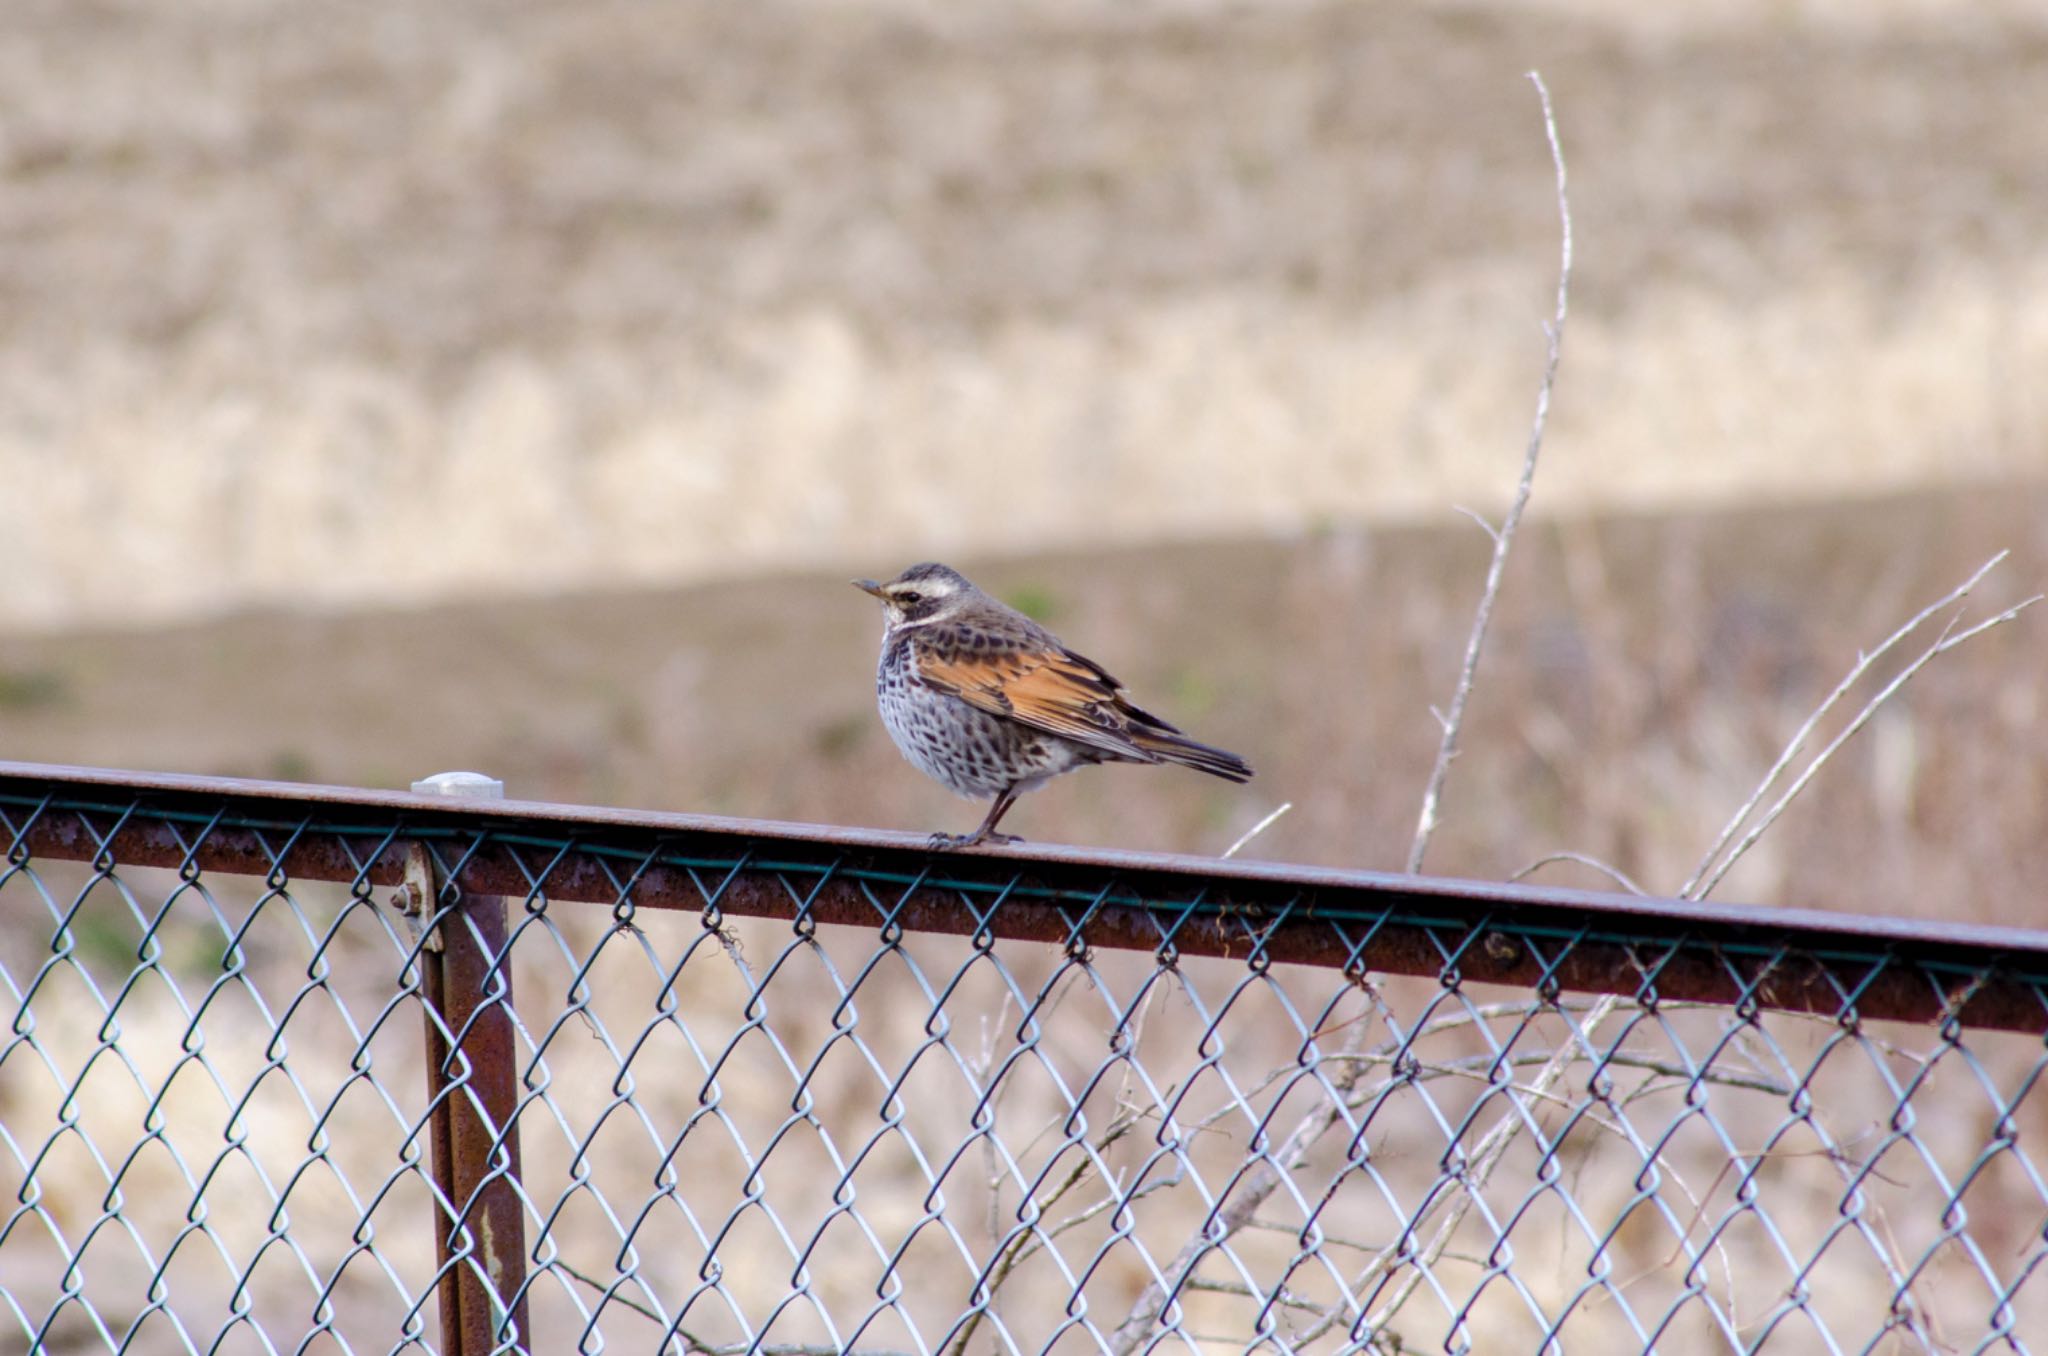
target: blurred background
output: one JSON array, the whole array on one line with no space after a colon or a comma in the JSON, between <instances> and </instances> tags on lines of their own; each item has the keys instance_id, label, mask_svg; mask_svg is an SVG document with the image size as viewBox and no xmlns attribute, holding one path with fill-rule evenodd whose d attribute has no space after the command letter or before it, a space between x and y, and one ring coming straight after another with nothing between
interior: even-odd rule
<instances>
[{"instance_id":1,"label":"blurred background","mask_svg":"<svg viewBox=\"0 0 2048 1356\"><path fill-rule=\"evenodd\" d=\"M1429 869L1496 878L1560 848L1601 855L1654 890L1673 890L1805 715L1863 650L2003 548L1976 616L2038 590L2048 560L2048 4L1747 0L1678 9L1593 0L1383 6L1353 3L646 3L8 0L0 56L0 757L389 786L455 766L491 772L517 797L960 831L980 816L902 764L872 711L877 609L844 581L936 557L965 569L1127 680L1145 704L1259 766L1247 789L1168 769L1099 769L1030 797L1005 826L1030 838L1216 853L1282 800L1295 805L1247 855L1396 869L1407 845L1490 545L1458 506L1499 517L1520 467L1556 279L1557 208L1530 67L1551 83L1570 166L1579 263L1554 421ZM2024 922L2048 865L2047 617L2028 617L1941 658L1852 744L1721 890L1726 898Z\"/></svg>"}]
</instances>

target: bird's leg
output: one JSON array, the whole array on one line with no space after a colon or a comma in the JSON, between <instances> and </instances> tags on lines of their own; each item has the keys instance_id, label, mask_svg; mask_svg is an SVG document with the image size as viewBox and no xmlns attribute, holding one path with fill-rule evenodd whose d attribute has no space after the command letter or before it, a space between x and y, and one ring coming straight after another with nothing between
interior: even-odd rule
<instances>
[{"instance_id":1,"label":"bird's leg","mask_svg":"<svg viewBox=\"0 0 2048 1356\"><path fill-rule=\"evenodd\" d=\"M930 846L936 848L977 845L984 842L1015 843L1022 841L1018 836L995 833L995 826L1015 801L1018 794L1018 787L1013 782L996 798L983 822L972 834L964 836L940 833L931 834Z\"/></svg>"}]
</instances>

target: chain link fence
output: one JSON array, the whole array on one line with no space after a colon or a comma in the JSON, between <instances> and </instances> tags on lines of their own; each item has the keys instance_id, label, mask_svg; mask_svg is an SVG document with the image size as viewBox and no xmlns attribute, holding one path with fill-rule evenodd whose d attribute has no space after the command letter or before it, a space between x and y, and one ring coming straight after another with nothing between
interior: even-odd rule
<instances>
[{"instance_id":1,"label":"chain link fence","mask_svg":"<svg viewBox=\"0 0 2048 1356\"><path fill-rule=\"evenodd\" d=\"M0 989L11 1018L0 1061L0 1350L47 1352L1326 1352L1960 1352L2048 1350L2048 1190L2037 1166L2048 1146L2048 936L1403 878L1047 848L934 854L904 835L0 765Z\"/></svg>"}]
</instances>

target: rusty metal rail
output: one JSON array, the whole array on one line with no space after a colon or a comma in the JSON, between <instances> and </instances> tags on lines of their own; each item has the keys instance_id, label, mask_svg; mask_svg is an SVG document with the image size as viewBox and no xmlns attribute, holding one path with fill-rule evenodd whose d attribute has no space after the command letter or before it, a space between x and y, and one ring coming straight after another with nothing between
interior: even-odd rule
<instances>
[{"instance_id":1,"label":"rusty metal rail","mask_svg":"<svg viewBox=\"0 0 2048 1356\"><path fill-rule=\"evenodd\" d=\"M1270 1351L1389 1349L1436 1322L1443 1350L1612 1330L1646 1350L1690 1327L1730 1350L1880 1349L2025 1349L2026 1314L2041 1315L2048 1192L2030 1157L2044 1052L2048 1024L2048 933L1257 863L1030 845L935 853L916 836L855 829L0 762L0 922L17 941L0 959L14 1036L0 1051L0 1163L16 1204L0 1226L0 1307L32 1350L77 1340L119 1351L218 1349L244 1331L272 1350L328 1335L347 1349L594 1350L628 1321L627 1349L715 1351L1146 1349L1204 1343L1202 1316L1228 1311L1227 1340ZM1985 1091L1981 1140L1955 1164L1920 1125L1935 1068L1968 1070ZM1601 1216L1559 1177L1569 1144L1604 1134L1623 1142L1622 1190ZM1531 1279L1511 1246L1522 1218L1556 1208L1579 1274L1560 1291ZM1816 1282L1843 1254L1857 1240L1881 1303L1860 1346ZM1791 1154L1813 1154L1832 1212L1815 1224L1761 1204L1760 1183ZM1918 1258L1877 1200L1909 1152L1932 1193ZM1615 1269L1639 1217L1663 1240L1669 1294L1648 1306ZM1396 1103L1437 1128L1430 1170L1380 1168ZM972 1094L961 1121L930 1122L939 1093L905 1100L942 1055ZM1962 1341L1932 1282L1952 1261L1984 1290ZM1179 1046L1144 1020L1170 974L1199 1020ZM872 1072L866 1101L828 1115L820 1095L843 1057ZM217 1089L227 1119L211 1140L173 1117L198 1081ZM189 1314L178 1281L216 1253L233 1285ZM395 1201L423 1196L434 1260L411 1261ZM1516 1142L1540 1147L1508 1201L1492 1200L1499 1163ZM1068 1026L1076 975L1106 995L1100 1027ZM1773 1278L1745 1317L1734 1255L1753 1253ZM412 1004L425 1016L425 1042L394 1054L392 1014ZM1995 1180L2011 1215L1989 1243L1971 1229ZM1051 1107L1053 1126L1020 1137L1003 1097ZM240 1175L261 1219L227 1221L219 1184ZM325 1074L299 1073L313 1031L347 1048ZM1391 1212L1380 1244L1338 1243L1360 1212ZM1450 1279L1451 1242L1477 1230L1476 1279ZM1860 1081L1854 1134L1827 1121L1843 1081ZM1597 1033L1584 993L1623 1000L1618 1034ZM985 1199L989 1239L977 1240L946 1191ZM1140 1294L1112 1324L1090 1313L1117 1285ZM278 1309L284 1270L311 1282L312 1303ZM935 1300L928 1247L965 1269ZM1045 1324L1002 1303L1025 1293L1055 1300ZM1639 1133L1631 1116L1676 1092L1667 1121ZM133 1027L145 1013L179 1039L160 1050ZM256 1147L281 1115L301 1148ZM1771 1112L1746 1145L1735 1102ZM1262 1212L1285 1207L1278 1243L1258 1243ZM316 1196L333 1216L316 1242L304 1211ZM1931 1034L1918 1052L1872 1023ZM770 1170L803 1154L812 1184ZM894 1204L866 1176L889 1160ZM1397 997L1372 975L1424 978ZM971 1013L983 1032L972 1050L955 1028ZM702 977L713 952L740 978ZM1163 1225L1166 1199L1202 1203ZM145 1182L176 1205L159 1220ZM82 1171L97 1204L64 1186Z\"/></svg>"},{"instance_id":2,"label":"rusty metal rail","mask_svg":"<svg viewBox=\"0 0 2048 1356\"><path fill-rule=\"evenodd\" d=\"M2048 1032L2048 932L1270 863L1033 844L932 853L921 836L866 829L501 800L457 805L436 797L311 785L0 763L0 802L17 806L27 847L40 856L255 874L390 886L403 880L406 842L431 835L467 843L451 872L463 890L489 895L693 910L871 926L1075 944L1433 976L1451 964L1470 982L1732 1003L1746 998L1765 1008L1834 1013L1849 1002L1862 1017L1926 1022L1954 1016L1973 1026Z\"/></svg>"}]
</instances>

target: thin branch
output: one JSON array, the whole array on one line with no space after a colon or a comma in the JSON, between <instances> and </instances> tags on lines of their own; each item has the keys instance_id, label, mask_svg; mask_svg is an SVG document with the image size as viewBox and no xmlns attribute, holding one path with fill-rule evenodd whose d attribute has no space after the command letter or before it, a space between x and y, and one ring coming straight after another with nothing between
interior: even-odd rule
<instances>
[{"instance_id":1,"label":"thin branch","mask_svg":"<svg viewBox=\"0 0 2048 1356\"><path fill-rule=\"evenodd\" d=\"M1510 1085L1517 1105L1504 1112L1480 1140L1457 1179L1455 1191L1417 1257L1390 1296L1357 1322L1365 1334L1385 1332L1436 1261L1442 1258L1512 1143L1531 1125L1531 1108L1557 1099L1553 1091L1570 1067L1596 1057L1592 1035L1621 1004L1612 994L1594 1003L1566 1042L1554 1050L1513 1055L1511 1065L1542 1063L1542 1070L1526 1084ZM1788 768L1823 717L1879 657L1944 608L1956 603L1998 562L1994 559L1951 595L1921 613L1872 654L1860 657L1857 667L1808 722L1710 854L1687 892L1702 898L1853 734L1919 670L1936 657L2014 616L2039 599L2029 599L1989 619L1963 629L1960 614L1951 617L1935 640L1860 711L1847 727L1822 749L1715 870L1712 864ZM1785 1097L1788 1089L1778 1081L1715 1069L1698 1072L1651 1057L1611 1050L1603 1059L1611 1066L1642 1068L1654 1076L1636 1091L1643 1096L1659 1077L1678 1083L1712 1082ZM1355 1296L1391 1279L1399 1264L1391 1246L1372 1258L1346 1293ZM1422 1066L1407 1077L1480 1076L1494 1061L1482 1057ZM1340 1302L1299 1338L1310 1342L1334 1326L1351 1306ZM1353 1068L1385 1062L1380 1052L1353 1051L1326 1057L1330 1062L1348 1062ZM1619 872L1578 854L1559 854L1540 861L1575 860L1604 871L1631 888L1638 888ZM1201 1254L1186 1250L1173 1269L1184 1287L1192 1284L1186 1273ZM1698 1215L1706 1205L1673 1170ZM1156 1323L1160 1308L1147 1306L1134 1313ZM1250 1212L1228 1222L1231 1231L1251 1224ZM1446 730L1454 736L1461 709L1455 705ZM1720 1250L1721 1264L1733 1287L1732 1269L1725 1250ZM1683 1249L1690 1226L1678 1239ZM1342 1084L1349 1090L1356 1082L1346 1078Z\"/></svg>"},{"instance_id":2,"label":"thin branch","mask_svg":"<svg viewBox=\"0 0 2048 1356\"><path fill-rule=\"evenodd\" d=\"M954 1356L962 1353L1015 1268L1049 1246L1061 1235L1088 1222L1110 1207L1134 1203L1153 1193L1178 1187L1184 1180L1179 1169L1132 1192L1124 1192L1117 1181L1108 1182L1106 1196L1049 1227L1036 1227L1013 1238L985 1288L990 1304L970 1319L947 1350ZM1132 1107L1121 1113L1093 1148L1097 1156L1146 1118L1147 1114ZM1040 1214L1092 1175L1093 1156L1085 1157L1039 1206Z\"/></svg>"},{"instance_id":3,"label":"thin branch","mask_svg":"<svg viewBox=\"0 0 2048 1356\"><path fill-rule=\"evenodd\" d=\"M1441 1221L1415 1269L1410 1272L1393 1298L1383 1304L1366 1324L1368 1331L1378 1332L1396 1316L1430 1267L1446 1254L1449 1243L1506 1152L1526 1124L1526 1118L1512 1110L1503 1114L1477 1147L1467 1171L1459 1177L1457 1199ZM1551 1052L1548 1063L1530 1083L1513 1087L1516 1092L1539 1101L1556 1100L1552 1091L1568 1066L1594 1056L1590 1034L1620 1005L1620 997L1609 994L1592 1005L1583 1028L1574 1028L1575 1041ZM1703 1082L1717 1082L1782 1096L1790 1094L1785 1085L1735 1074L1710 1073L1696 1076ZM1620 1052L1609 1052L1608 1063L1644 1068L1691 1082L1695 1075L1676 1066ZM1392 1250L1375 1259L1350 1289L1355 1294L1392 1268ZM1319 1325L1300 1336L1310 1341L1335 1323L1334 1309ZM1606 1124L1597 1116L1591 1118L1596 1125Z\"/></svg>"},{"instance_id":4,"label":"thin branch","mask_svg":"<svg viewBox=\"0 0 2048 1356\"><path fill-rule=\"evenodd\" d=\"M1982 621L1960 629L1967 596L1986 575L2005 559L2007 552L1999 552L1945 597L1926 607L1891 634L1875 651L1859 657L1855 665L1795 734L1756 790L1729 822L1680 892L1683 897L1704 899L1841 748L1922 669L1940 655L2017 616L2044 596L2037 594ZM1727 845L1777 783L1821 721L1880 658L1929 621L1951 606L1956 607L1934 640L1865 703L1847 725L1826 744L1731 849ZM1916 1272L1908 1271L1881 1206L1874 1212L1881 1239L1866 1226L1863 1235L1894 1278L1902 1278L1893 1309L1900 1313L1900 1302L1911 1302L1903 1315L1906 1330L1928 1351L1939 1345L1930 1324L1931 1311L1916 1292ZM1855 1166L1829 1153L1845 1182L1855 1183Z\"/></svg>"},{"instance_id":5,"label":"thin branch","mask_svg":"<svg viewBox=\"0 0 2048 1356\"><path fill-rule=\"evenodd\" d=\"M963 1353L983 1318L991 1311L1003 1283L1015 1266L1030 1254L1032 1235L1028 1232L1012 1242L988 1288L989 1303L970 1319L948 1350L952 1356ZM1041 1212L1086 1178L1098 1156L1140 1120L1139 1114L1125 1109L1113 1118L1090 1154L1085 1154L1059 1187L1037 1207ZM998 1215L1003 1173L994 1169L993 1136L985 1141L984 1164L991 1169L987 1181L989 1202L986 1226L993 1242L999 1238ZM1065 981L1057 981L1047 1003L1047 1011L1056 1010L1065 1000L1081 972L1076 969ZM1029 1152L1055 1127L1065 1122L1067 1116L1056 1115L1026 1143L1025 1152ZM1004 1079L991 1100L991 1112L997 1111L1016 1081ZM993 1038L984 1038L984 1071L993 1060ZM1001 1012L1007 1014L1011 999L1006 992ZM1018 1209L1021 1214L1026 1203L1020 1200Z\"/></svg>"},{"instance_id":6,"label":"thin branch","mask_svg":"<svg viewBox=\"0 0 2048 1356\"><path fill-rule=\"evenodd\" d=\"M1323 1306L1315 1302L1298 1297L1282 1288L1271 1297L1243 1283L1192 1278L1182 1287L1187 1290L1230 1295L1266 1303L1270 1302L1284 1308L1320 1313Z\"/></svg>"},{"instance_id":7,"label":"thin branch","mask_svg":"<svg viewBox=\"0 0 2048 1356\"><path fill-rule=\"evenodd\" d=\"M558 1271L606 1295L605 1303L620 1305L644 1316L652 1321L666 1326L667 1320L653 1308L617 1293L604 1283L584 1273L559 1258L548 1264L547 1269ZM687 1343L696 1346L698 1340L679 1330L678 1334Z\"/></svg>"},{"instance_id":8,"label":"thin branch","mask_svg":"<svg viewBox=\"0 0 2048 1356\"><path fill-rule=\"evenodd\" d=\"M1877 662L1938 613L1963 601L1982 580L2010 554L2003 550L1987 561L1959 586L1926 607L1894 631L1873 650L1860 656L1844 677L1797 730L1747 800L1738 809L1677 893L1682 898L1703 897L1713 884L1706 879L1723 852L1785 772L1823 719ZM2003 620L2037 599L2030 599L1955 640ZM1924 655L1918 663L1924 663L1932 655Z\"/></svg>"},{"instance_id":9,"label":"thin branch","mask_svg":"<svg viewBox=\"0 0 2048 1356\"><path fill-rule=\"evenodd\" d=\"M1232 858L1258 835L1293 808L1293 802L1284 802L1268 814L1235 841L1220 855L1224 859Z\"/></svg>"},{"instance_id":10,"label":"thin branch","mask_svg":"<svg viewBox=\"0 0 2048 1356\"><path fill-rule=\"evenodd\" d=\"M1375 1330L1390 1322L1416 1288L1429 1267L1440 1258L1494 1170L1523 1127L1524 1118L1508 1110L1486 1135L1474 1156L1472 1169L1465 1175L1456 1202L1439 1225L1417 1269L1411 1271L1394 1297L1382 1305L1377 1315L1367 1322ZM1545 1098L1575 1058L1569 1045L1560 1047L1523 1091ZM1595 1003L1584 1026L1574 1031L1587 1054L1591 1055L1590 1034L1612 1013L1621 1000L1612 994Z\"/></svg>"},{"instance_id":11,"label":"thin branch","mask_svg":"<svg viewBox=\"0 0 2048 1356\"><path fill-rule=\"evenodd\" d=\"M1646 895L1646 891L1630 877L1618 869L1596 858L1574 851L1557 851L1537 859L1508 877L1508 883L1519 882L1546 865L1566 861L1582 865L1602 873L1630 893L1640 896Z\"/></svg>"},{"instance_id":12,"label":"thin branch","mask_svg":"<svg viewBox=\"0 0 2048 1356\"><path fill-rule=\"evenodd\" d=\"M760 1356L909 1356L908 1353L882 1348L845 1348L812 1344L759 1344L742 1341L720 1345L706 1340L678 1326L671 1335L693 1356L739 1356L743 1353L756 1353ZM545 1268L558 1271L606 1295L605 1303L620 1305L666 1327L667 1321L654 1309L617 1293L602 1282L557 1258Z\"/></svg>"},{"instance_id":13,"label":"thin branch","mask_svg":"<svg viewBox=\"0 0 2048 1356\"><path fill-rule=\"evenodd\" d=\"M985 1288L991 1304L1017 1266L1058 1235L1099 1213L1099 1208L1089 1208L1061 1223L1050 1231L1026 1230L1015 1237L992 1272ZM1039 1216L1089 1176L1098 1157L1142 1120L1142 1113L1126 1109L1114 1118L1094 1146L1094 1152L1083 1155L1067 1175L1044 1200L1033 1203ZM966 1323L948 1348L949 1356L962 1356L988 1310L985 1305ZM1116 1185L1112 1182L1106 1202L1124 1199ZM1024 1211L1020 1201L1019 1214Z\"/></svg>"},{"instance_id":14,"label":"thin branch","mask_svg":"<svg viewBox=\"0 0 2048 1356\"><path fill-rule=\"evenodd\" d=\"M1731 1328L1740 1329L1736 1275L1727 1245L1726 1231L1716 1231L1711 1238L1711 1245L1722 1263L1727 1289L1723 1302L1728 1313ZM1663 1152L1653 1154L1653 1164L1663 1169L1669 1180L1694 1208L1692 1219L1695 1223L1704 1215L1705 1197L1715 1189L1712 1185L1706 1194L1695 1193L1683 1175ZM1662 1269L1675 1265L1680 1257L1698 1257L1687 1251L1693 1225L1689 1223L1684 1233L1677 1238L1672 1253ZM1609 1131L1633 1146L1638 1142L1618 1125L1596 1115L1589 1115L1590 1122ZM1648 1267L1614 1285L1617 1294L1660 1268ZM1574 1190L1583 1179L1575 1177ZM1590 1156L1579 1165L1582 1171ZM1715 1186L1719 1185L1721 1178L1717 1176Z\"/></svg>"},{"instance_id":15,"label":"thin branch","mask_svg":"<svg viewBox=\"0 0 2048 1356\"><path fill-rule=\"evenodd\" d=\"M989 1112L991 1123L995 1122L1015 1080L1005 1079L989 1094L984 1081L996 1066L995 1044L997 1031L1006 1029L1013 996L1007 986L1002 992L998 1009L992 1021L984 1015L980 1055L968 1066L973 1085L989 1098ZM980 1150L988 1187L984 1228L990 1240L995 1241L1001 1237L1000 1212L1003 1173L998 1157L995 1135L984 1135L981 1141Z\"/></svg>"},{"instance_id":16,"label":"thin branch","mask_svg":"<svg viewBox=\"0 0 2048 1356\"><path fill-rule=\"evenodd\" d=\"M1530 1014L1533 1005L1527 1000L1519 999L1472 1007L1449 1016L1434 1019L1417 1029L1407 1040L1410 1045L1442 1032L1490 1022L1503 1017L1521 1017ZM1590 1011L1596 1000L1589 998L1579 999L1561 998L1551 1003L1535 1005L1562 1013L1579 1013ZM1701 1001L1674 1000L1659 1004L1659 1011L1698 1010L1726 1011L1726 1004ZM1400 1047L1398 1043L1379 1047L1377 1053L1390 1053Z\"/></svg>"},{"instance_id":17,"label":"thin branch","mask_svg":"<svg viewBox=\"0 0 2048 1356\"><path fill-rule=\"evenodd\" d=\"M1454 510L1472 520L1493 541L1497 544L1500 538L1500 532L1487 518L1476 510L1464 505L1453 505Z\"/></svg>"},{"instance_id":18,"label":"thin branch","mask_svg":"<svg viewBox=\"0 0 2048 1356\"><path fill-rule=\"evenodd\" d=\"M1446 1254L1451 1240L1525 1122L1518 1106L1503 1113L1474 1149L1465 1170L1457 1176L1455 1196L1435 1232L1394 1295L1361 1323L1366 1334L1376 1334L1387 1326L1435 1263ZM1514 1086L1514 1092L1547 1100L1565 1069L1579 1058L1568 1046L1557 1049L1530 1084ZM1371 1260L1347 1289L1347 1297L1372 1291L1397 1264L1397 1251L1390 1247ZM1590 1035L1621 1002L1611 994L1594 1003L1583 1028L1574 1027L1572 1035L1587 1056L1594 1056ZM1311 1343L1334 1326L1345 1306L1341 1303L1327 1311L1321 1321L1295 1336L1300 1345Z\"/></svg>"},{"instance_id":19,"label":"thin branch","mask_svg":"<svg viewBox=\"0 0 2048 1356\"><path fill-rule=\"evenodd\" d=\"M1310 1149L1342 1118L1344 1107L1367 1065L1354 1059L1326 1088L1321 1099L1299 1119L1280 1147L1240 1180L1228 1203L1217 1212L1213 1225L1192 1237L1146 1287L1111 1336L1110 1349L1115 1356L1130 1356L1154 1329L1169 1300L1192 1276L1194 1268L1210 1251L1239 1232L1306 1157ZM1338 1057L1357 1055L1370 1025L1360 1021L1352 1026ZM1372 1005L1378 1007L1378 993L1369 979L1360 982Z\"/></svg>"},{"instance_id":20,"label":"thin branch","mask_svg":"<svg viewBox=\"0 0 2048 1356\"><path fill-rule=\"evenodd\" d=\"M2012 620L2044 596L2037 594L1965 630L1954 631L1961 614L1951 618L1934 643L1896 674L1818 754L1704 879L1694 878L1681 893L1681 897L1704 899L1796 798L1843 745L1866 725L1878 709L1933 659L1993 627ZM1965 587L1965 591L1983 575L1981 570ZM1857 666L1858 670L1867 667L1867 660Z\"/></svg>"},{"instance_id":21,"label":"thin branch","mask_svg":"<svg viewBox=\"0 0 2048 1356\"><path fill-rule=\"evenodd\" d=\"M1698 1072L1680 1063L1637 1052L1613 1051L1603 1057L1608 1066L1639 1069L1688 1085L1695 1083L1720 1085L1790 1098L1794 1088L1780 1081L1711 1066ZM1422 1081L1429 1077L1458 1077L1487 1081L1487 1072L1499 1061L1497 1056L1481 1054L1455 1060L1415 1064L1413 1076L1403 1081ZM1592 1058L1590 1054L1563 1049L1548 1051L1528 1051L1506 1057L1505 1066L1516 1068L1544 1064L1564 1053L1572 1063ZM1363 1053L1351 1056L1337 1055L1326 1057L1326 1064L1355 1059L1376 1066L1391 1065L1400 1056L1392 1054ZM1521 1089L1537 1096L1548 1095L1538 1088ZM1356 1108L1370 1099L1362 1097L1351 1104Z\"/></svg>"},{"instance_id":22,"label":"thin branch","mask_svg":"<svg viewBox=\"0 0 2048 1356\"><path fill-rule=\"evenodd\" d=\"M1448 714L1443 717L1440 745L1425 791L1405 870L1419 873L1432 835L1438 826L1441 795L1457 746L1480 655L1513 540L1530 497L1560 360L1562 335L1567 318L1573 249L1566 167L1547 86L1536 71L1528 74L1538 93L1556 177L1556 192L1562 239L1554 318L1546 325L1547 355L1515 499L1498 528L1486 525L1493 540L1493 552Z\"/></svg>"}]
</instances>

